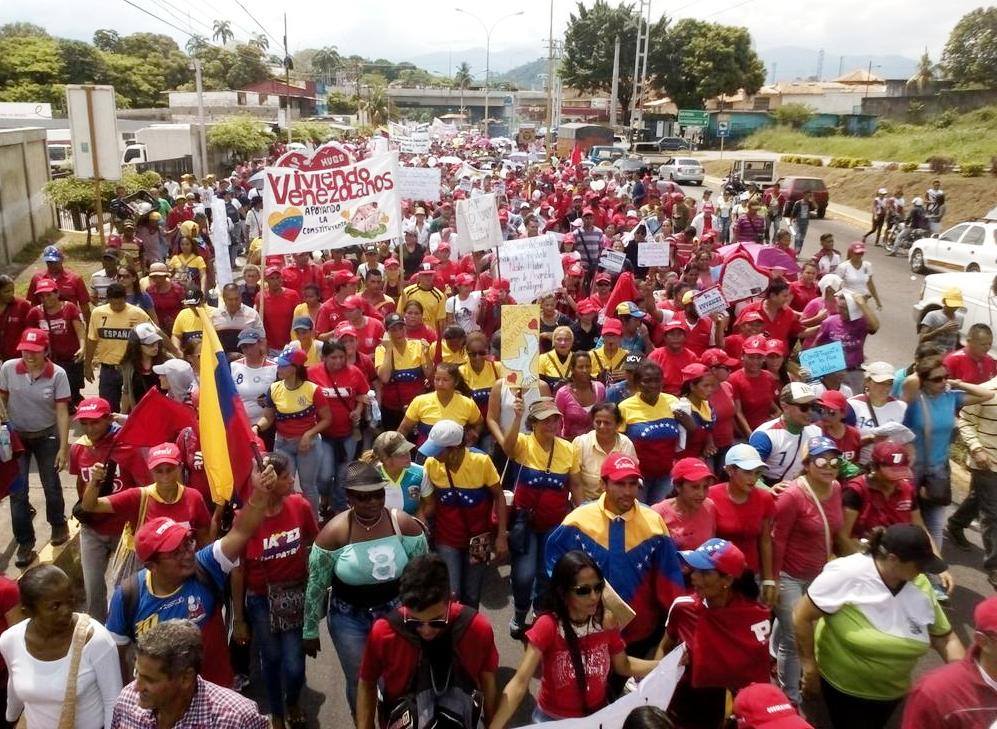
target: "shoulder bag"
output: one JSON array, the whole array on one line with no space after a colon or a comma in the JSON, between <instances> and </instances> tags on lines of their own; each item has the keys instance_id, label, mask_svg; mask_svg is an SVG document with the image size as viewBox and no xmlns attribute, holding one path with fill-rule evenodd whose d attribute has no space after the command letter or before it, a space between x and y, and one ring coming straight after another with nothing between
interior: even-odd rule
<instances>
[{"instance_id":1,"label":"shoulder bag","mask_svg":"<svg viewBox=\"0 0 997 729\"><path fill-rule=\"evenodd\" d=\"M57 729L74 729L76 721L77 687L79 668L83 649L86 643L90 628L91 620L90 616L84 613L76 613L77 622L73 634L69 651L70 661L63 707L61 712Z\"/></svg>"},{"instance_id":2,"label":"shoulder bag","mask_svg":"<svg viewBox=\"0 0 997 729\"><path fill-rule=\"evenodd\" d=\"M141 566L135 553L135 535L144 523L146 518L151 486L147 487L140 487L140 506L134 529L129 521L125 524L117 547L111 561L109 569L112 581L112 585L116 586L139 570Z\"/></svg>"}]
</instances>

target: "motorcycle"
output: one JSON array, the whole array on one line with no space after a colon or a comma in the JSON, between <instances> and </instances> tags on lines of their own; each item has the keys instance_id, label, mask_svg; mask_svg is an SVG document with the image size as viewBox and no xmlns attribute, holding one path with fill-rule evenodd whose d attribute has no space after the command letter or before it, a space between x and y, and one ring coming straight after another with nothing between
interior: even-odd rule
<instances>
[{"instance_id":1,"label":"motorcycle","mask_svg":"<svg viewBox=\"0 0 997 729\"><path fill-rule=\"evenodd\" d=\"M888 233L884 241L884 248L888 256L894 256L898 253L906 254L909 250L913 242L927 235L927 231L920 228L912 228L908 223L901 221L896 224Z\"/></svg>"}]
</instances>

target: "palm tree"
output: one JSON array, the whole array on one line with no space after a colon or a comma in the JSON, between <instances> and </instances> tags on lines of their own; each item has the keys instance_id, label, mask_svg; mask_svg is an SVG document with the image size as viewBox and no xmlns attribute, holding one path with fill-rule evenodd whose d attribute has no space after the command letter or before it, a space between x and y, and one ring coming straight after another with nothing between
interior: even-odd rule
<instances>
[{"instance_id":1,"label":"palm tree","mask_svg":"<svg viewBox=\"0 0 997 729\"><path fill-rule=\"evenodd\" d=\"M312 66L321 73L323 74L326 83L331 83L331 76L338 70L342 63L342 59L335 46L326 46L315 53L312 59Z\"/></svg>"},{"instance_id":2,"label":"palm tree","mask_svg":"<svg viewBox=\"0 0 997 729\"><path fill-rule=\"evenodd\" d=\"M918 94L924 94L929 93L936 80L940 65L932 62L926 48L919 62L917 70L914 75L910 78L906 84L908 91L912 91Z\"/></svg>"},{"instance_id":3,"label":"palm tree","mask_svg":"<svg viewBox=\"0 0 997 729\"><path fill-rule=\"evenodd\" d=\"M231 23L227 20L215 20L213 23L213 32L212 39L219 41L224 45L234 38L234 33L231 28Z\"/></svg>"},{"instance_id":4,"label":"palm tree","mask_svg":"<svg viewBox=\"0 0 997 729\"><path fill-rule=\"evenodd\" d=\"M198 55L208 44L208 39L202 35L194 34L188 40L185 46L187 53L192 56Z\"/></svg>"},{"instance_id":5,"label":"palm tree","mask_svg":"<svg viewBox=\"0 0 997 729\"><path fill-rule=\"evenodd\" d=\"M367 97L361 101L361 107L366 113L367 119L367 123L374 127L386 125L393 110L391 100L383 86L367 86Z\"/></svg>"},{"instance_id":6,"label":"palm tree","mask_svg":"<svg viewBox=\"0 0 997 729\"><path fill-rule=\"evenodd\" d=\"M248 44L257 48L263 53L269 49L269 39L264 33L254 33L250 39Z\"/></svg>"},{"instance_id":7,"label":"palm tree","mask_svg":"<svg viewBox=\"0 0 997 729\"><path fill-rule=\"evenodd\" d=\"M462 62L453 78L453 88L465 89L469 87L472 81L470 70L470 67L467 62Z\"/></svg>"}]
</instances>

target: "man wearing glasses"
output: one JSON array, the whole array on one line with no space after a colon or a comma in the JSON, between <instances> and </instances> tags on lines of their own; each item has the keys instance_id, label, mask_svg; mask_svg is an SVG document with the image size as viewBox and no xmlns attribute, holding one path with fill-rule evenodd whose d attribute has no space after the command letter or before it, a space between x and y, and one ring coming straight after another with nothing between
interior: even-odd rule
<instances>
[{"instance_id":1,"label":"man wearing glasses","mask_svg":"<svg viewBox=\"0 0 997 729\"><path fill-rule=\"evenodd\" d=\"M451 717L455 725L477 726L482 715L487 726L497 706L498 693L495 678L498 665L498 655L490 622L472 609L452 600L447 565L437 554L415 556L406 566L399 581L401 606L373 624L360 669L356 722L358 729L375 729L375 717L380 711L380 725L389 724L409 711L418 716L415 726L428 726L434 718ZM379 684L382 696L378 702Z\"/></svg>"},{"instance_id":2,"label":"man wearing glasses","mask_svg":"<svg viewBox=\"0 0 997 729\"><path fill-rule=\"evenodd\" d=\"M799 382L791 382L782 388L779 399L782 410L782 415L757 427L749 438L749 444L755 448L766 465L763 480L770 486L794 479L803 472L804 444L811 438L823 435L820 427L812 423L811 410L818 397L809 385Z\"/></svg>"}]
</instances>

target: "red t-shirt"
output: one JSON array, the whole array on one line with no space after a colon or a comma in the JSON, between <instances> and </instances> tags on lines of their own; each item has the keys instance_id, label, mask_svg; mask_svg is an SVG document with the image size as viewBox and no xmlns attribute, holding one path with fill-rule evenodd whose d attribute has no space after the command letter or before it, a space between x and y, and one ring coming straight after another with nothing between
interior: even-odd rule
<instances>
[{"instance_id":1,"label":"red t-shirt","mask_svg":"<svg viewBox=\"0 0 997 729\"><path fill-rule=\"evenodd\" d=\"M735 436L735 410L733 389L729 382L725 381L717 385L709 400L715 415L712 431L714 445L719 449L733 444Z\"/></svg>"},{"instance_id":2,"label":"red t-shirt","mask_svg":"<svg viewBox=\"0 0 997 729\"><path fill-rule=\"evenodd\" d=\"M32 308L28 313L26 319L26 327L40 328L49 332L51 356L55 360L71 360L80 347L80 341L72 322L77 321L82 322L82 315L77 305L71 302L61 302L61 308L55 313L46 313L41 305Z\"/></svg>"},{"instance_id":3,"label":"red t-shirt","mask_svg":"<svg viewBox=\"0 0 997 729\"><path fill-rule=\"evenodd\" d=\"M93 466L97 463L107 464L114 444L114 431L110 431L96 444L91 444L88 438L83 437L70 446L69 474L77 476L77 498L82 498L83 492L90 477ZM119 514L100 514L94 513L89 516L88 526L99 534L106 536L121 534L127 519ZM113 481L112 495L137 485L128 470L119 464Z\"/></svg>"},{"instance_id":4,"label":"red t-shirt","mask_svg":"<svg viewBox=\"0 0 997 729\"><path fill-rule=\"evenodd\" d=\"M281 350L289 343L294 309L300 302L300 298L297 292L288 288L282 288L279 294L274 294L269 291L263 291L263 321L268 347L274 350Z\"/></svg>"},{"instance_id":5,"label":"red t-shirt","mask_svg":"<svg viewBox=\"0 0 997 729\"><path fill-rule=\"evenodd\" d=\"M768 338L773 338L788 343L790 339L798 336L803 328L800 322L800 314L788 307L782 307L773 321L770 317L762 301L751 304L744 311L752 310L760 313L764 321L763 331Z\"/></svg>"},{"instance_id":6,"label":"red t-shirt","mask_svg":"<svg viewBox=\"0 0 997 729\"><path fill-rule=\"evenodd\" d=\"M944 364L948 371L950 377L974 384L981 384L997 376L997 360L986 354L981 360L977 361L970 356L964 348L948 354L944 359Z\"/></svg>"},{"instance_id":7,"label":"red t-shirt","mask_svg":"<svg viewBox=\"0 0 997 729\"><path fill-rule=\"evenodd\" d=\"M0 575L0 633L5 632L10 626L6 618L6 613L19 604L20 598L19 587L17 582L5 576ZM8 671L5 662L0 657L0 677L6 682Z\"/></svg>"},{"instance_id":8,"label":"red t-shirt","mask_svg":"<svg viewBox=\"0 0 997 729\"><path fill-rule=\"evenodd\" d=\"M681 371L685 366L698 362L699 358L694 352L686 348L677 353L673 353L664 347L658 347L651 352L647 358L661 366L663 374L663 392L676 396L680 395L683 377Z\"/></svg>"},{"instance_id":9,"label":"red t-shirt","mask_svg":"<svg viewBox=\"0 0 997 729\"><path fill-rule=\"evenodd\" d=\"M367 378L357 366L349 365L335 372L329 372L324 363L319 363L308 368L308 379L319 386L329 407L332 420L331 426L322 434L335 438L345 437L351 433L353 429L350 413L356 408L358 396L366 394L369 388Z\"/></svg>"},{"instance_id":10,"label":"red t-shirt","mask_svg":"<svg viewBox=\"0 0 997 729\"><path fill-rule=\"evenodd\" d=\"M760 488L753 488L750 492L747 500L741 504L734 503L729 496L726 482L710 487L708 495L716 506L716 536L730 541L744 553L748 568L758 574L760 565L759 538L762 533L763 521L772 518L775 512L775 500L770 492Z\"/></svg>"},{"instance_id":11,"label":"red t-shirt","mask_svg":"<svg viewBox=\"0 0 997 729\"><path fill-rule=\"evenodd\" d=\"M157 319L162 330L168 333L172 331L173 324L181 309L184 296L184 288L175 282L171 282L169 289L164 292L159 292L154 285L150 285L146 290L152 300Z\"/></svg>"},{"instance_id":12,"label":"red t-shirt","mask_svg":"<svg viewBox=\"0 0 997 729\"><path fill-rule=\"evenodd\" d=\"M845 424L845 431L841 437L837 438L827 431L822 429L824 435L830 438L834 441L841 453L842 457L850 461L856 461L861 447L861 434L855 426Z\"/></svg>"},{"instance_id":13,"label":"red t-shirt","mask_svg":"<svg viewBox=\"0 0 997 729\"><path fill-rule=\"evenodd\" d=\"M698 357L711 346L710 342L712 333L714 328L714 321L709 317L702 317L697 321L695 325L690 325L683 315L679 317L686 322L686 325L690 328L686 338L685 346Z\"/></svg>"},{"instance_id":14,"label":"red t-shirt","mask_svg":"<svg viewBox=\"0 0 997 729\"><path fill-rule=\"evenodd\" d=\"M381 682L386 701L394 701L408 692L412 676L418 666L420 650L412 640L397 633L385 618L380 618L375 622L369 634L359 672L361 680L372 684ZM483 615L475 614L470 624L455 646L457 659L468 676L480 687L483 674L497 672L498 655L490 622ZM449 620L453 622L463 609L459 602L450 602ZM436 639L451 642L450 634L443 634Z\"/></svg>"},{"instance_id":15,"label":"red t-shirt","mask_svg":"<svg viewBox=\"0 0 997 729\"><path fill-rule=\"evenodd\" d=\"M342 305L334 298L330 298L322 303L318 311L314 325L317 334L323 334L330 331L343 319L344 315Z\"/></svg>"},{"instance_id":16,"label":"red t-shirt","mask_svg":"<svg viewBox=\"0 0 997 729\"><path fill-rule=\"evenodd\" d=\"M40 296L35 293L36 285L40 279L47 278L55 281L60 300L73 302L81 306L91 301L88 289L81 276L65 268L60 274L53 276L46 271L38 272L32 276L25 296L34 306L41 303Z\"/></svg>"},{"instance_id":17,"label":"red t-shirt","mask_svg":"<svg viewBox=\"0 0 997 729\"><path fill-rule=\"evenodd\" d=\"M878 489L869 486L867 475L861 475L846 483L842 492L842 503L844 508L859 512L852 529L852 537L863 538L874 528L880 526L886 527L896 524L911 524L912 512L919 509L916 488L911 480L900 480L888 496Z\"/></svg>"},{"instance_id":18,"label":"red t-shirt","mask_svg":"<svg viewBox=\"0 0 997 729\"><path fill-rule=\"evenodd\" d=\"M425 341L430 344L434 344L438 338L436 330L430 328L423 323L420 323L416 328L406 328L406 338L416 340L420 339Z\"/></svg>"},{"instance_id":19,"label":"red t-shirt","mask_svg":"<svg viewBox=\"0 0 997 729\"><path fill-rule=\"evenodd\" d=\"M147 499L145 523L160 517L168 517L179 523L188 525L193 530L208 529L211 518L203 498L196 490L180 486L181 490L178 500L169 504L160 501L150 494ZM139 514L141 499L141 488L131 488L110 495L108 498L115 514L120 515L130 522L134 530Z\"/></svg>"},{"instance_id":20,"label":"red t-shirt","mask_svg":"<svg viewBox=\"0 0 997 729\"><path fill-rule=\"evenodd\" d=\"M291 493L284 498L282 511L276 515L266 517L251 537L244 550L246 582L248 593L258 595L265 595L269 584L303 581L307 579L309 550L318 532L318 527L309 502L302 494Z\"/></svg>"},{"instance_id":21,"label":"red t-shirt","mask_svg":"<svg viewBox=\"0 0 997 729\"><path fill-rule=\"evenodd\" d=\"M677 509L674 497L653 505L652 509L660 515L668 528L669 534L678 550L694 550L714 536L716 529L716 508L711 499L706 498L701 507L692 515L687 515Z\"/></svg>"},{"instance_id":22,"label":"red t-shirt","mask_svg":"<svg viewBox=\"0 0 997 729\"><path fill-rule=\"evenodd\" d=\"M300 295L305 284L316 284L321 289L323 282L323 276L320 267L314 264L306 264L305 268L293 265L284 268L282 272L283 280L283 287L292 289Z\"/></svg>"},{"instance_id":23,"label":"red t-shirt","mask_svg":"<svg viewBox=\"0 0 997 729\"><path fill-rule=\"evenodd\" d=\"M626 649L618 629L603 629L578 638L578 644L585 670L586 686L585 706L589 711L583 712L582 699L567 643L556 618L549 614L540 615L526 634L527 640L542 653L542 675L537 702L544 713L559 718L574 718L586 716L606 705L608 679L612 671L612 658Z\"/></svg>"},{"instance_id":24,"label":"red t-shirt","mask_svg":"<svg viewBox=\"0 0 997 729\"><path fill-rule=\"evenodd\" d=\"M20 357L17 347L26 324L27 317L32 307L27 300L15 296L13 300L4 307L3 311L0 311L0 361Z\"/></svg>"},{"instance_id":25,"label":"red t-shirt","mask_svg":"<svg viewBox=\"0 0 997 729\"><path fill-rule=\"evenodd\" d=\"M756 377L749 377L743 369L732 372L727 381L733 392L734 399L740 402L743 415L747 421L750 428L754 429L772 418L772 405L777 402L779 387L778 380L768 370L763 370Z\"/></svg>"},{"instance_id":26,"label":"red t-shirt","mask_svg":"<svg viewBox=\"0 0 997 729\"><path fill-rule=\"evenodd\" d=\"M354 325L358 333L358 341L357 348L359 352L369 356L373 355L376 348L379 345L385 334L385 329L381 321L371 316L365 316L365 321L363 326L358 328Z\"/></svg>"},{"instance_id":27,"label":"red t-shirt","mask_svg":"<svg viewBox=\"0 0 997 729\"><path fill-rule=\"evenodd\" d=\"M820 292L816 284L808 286L798 280L790 283L790 289L792 296L790 307L797 312L802 312L806 305L811 301L819 296Z\"/></svg>"}]
</instances>

